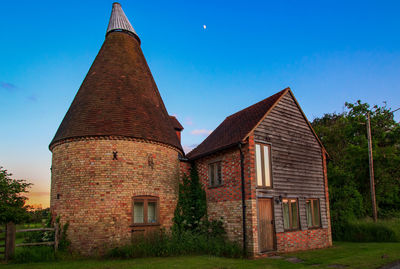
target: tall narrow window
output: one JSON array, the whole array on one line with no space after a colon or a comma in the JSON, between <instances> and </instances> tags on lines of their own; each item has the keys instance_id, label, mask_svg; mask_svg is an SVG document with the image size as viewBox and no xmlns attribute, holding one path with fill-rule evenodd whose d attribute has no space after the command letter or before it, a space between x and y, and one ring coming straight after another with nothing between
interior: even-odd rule
<instances>
[{"instance_id":1,"label":"tall narrow window","mask_svg":"<svg viewBox=\"0 0 400 269\"><path fill-rule=\"evenodd\" d=\"M149 201L148 204L148 217L147 219L148 223L155 223L157 222L156 213L156 202L152 201L153 202Z\"/></svg>"},{"instance_id":2,"label":"tall narrow window","mask_svg":"<svg viewBox=\"0 0 400 269\"><path fill-rule=\"evenodd\" d=\"M138 201L134 201L134 223L144 223L144 204L143 200L136 200Z\"/></svg>"},{"instance_id":3,"label":"tall narrow window","mask_svg":"<svg viewBox=\"0 0 400 269\"><path fill-rule=\"evenodd\" d=\"M306 202L306 209L307 221L308 227L320 227L320 216L319 199L308 199Z\"/></svg>"},{"instance_id":4,"label":"tall narrow window","mask_svg":"<svg viewBox=\"0 0 400 269\"><path fill-rule=\"evenodd\" d=\"M158 199L157 197L149 196L135 196L137 197L133 197L133 225L151 225L158 224Z\"/></svg>"},{"instance_id":5,"label":"tall narrow window","mask_svg":"<svg viewBox=\"0 0 400 269\"><path fill-rule=\"evenodd\" d=\"M282 202L283 211L284 229L287 230L295 230L299 229L298 207L297 199L283 199Z\"/></svg>"},{"instance_id":6,"label":"tall narrow window","mask_svg":"<svg viewBox=\"0 0 400 269\"><path fill-rule=\"evenodd\" d=\"M216 162L209 164L209 182L211 187L219 186L223 184L222 177L222 168L221 161L217 162Z\"/></svg>"},{"instance_id":7,"label":"tall narrow window","mask_svg":"<svg viewBox=\"0 0 400 269\"><path fill-rule=\"evenodd\" d=\"M256 172L257 186L262 187L270 187L272 186L271 163L271 152L270 145L260 144L256 144L255 150L256 164Z\"/></svg>"}]
</instances>

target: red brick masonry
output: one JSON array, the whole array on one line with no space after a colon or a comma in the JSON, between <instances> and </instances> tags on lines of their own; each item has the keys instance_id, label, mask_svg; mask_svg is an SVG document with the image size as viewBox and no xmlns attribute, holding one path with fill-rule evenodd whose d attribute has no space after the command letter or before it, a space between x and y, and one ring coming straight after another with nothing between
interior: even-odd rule
<instances>
[{"instance_id":1,"label":"red brick masonry","mask_svg":"<svg viewBox=\"0 0 400 269\"><path fill-rule=\"evenodd\" d=\"M277 252L290 252L302 250L307 250L312 249L323 248L327 247L331 245L329 240L330 236L329 229L312 229L308 230L298 231L285 232L276 234L277 246Z\"/></svg>"},{"instance_id":2,"label":"red brick masonry","mask_svg":"<svg viewBox=\"0 0 400 269\"><path fill-rule=\"evenodd\" d=\"M169 228L172 224L173 215L177 201L177 195L179 171L178 150L162 144L142 141L124 140L113 140L109 138L72 141L57 145L53 149L51 199L51 209L54 217L60 216L62 223L69 222L68 237L71 242L72 249L87 255L95 255L103 252L113 246L126 244L130 242L132 226L132 197L142 195L151 195L159 198L159 217L160 227ZM117 159L113 159L113 152L117 152Z\"/></svg>"}]
</instances>

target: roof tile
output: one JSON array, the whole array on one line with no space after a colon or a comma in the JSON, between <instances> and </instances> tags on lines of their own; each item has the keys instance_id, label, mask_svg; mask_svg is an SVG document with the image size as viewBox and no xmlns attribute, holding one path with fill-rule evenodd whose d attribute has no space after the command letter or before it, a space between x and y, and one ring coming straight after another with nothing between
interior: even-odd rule
<instances>
[{"instance_id":1,"label":"roof tile","mask_svg":"<svg viewBox=\"0 0 400 269\"><path fill-rule=\"evenodd\" d=\"M259 122L269 110L279 99L289 89L285 89L259 102L227 117L204 141L189 153L186 155L190 159L195 159L217 151L234 145L242 141Z\"/></svg>"}]
</instances>

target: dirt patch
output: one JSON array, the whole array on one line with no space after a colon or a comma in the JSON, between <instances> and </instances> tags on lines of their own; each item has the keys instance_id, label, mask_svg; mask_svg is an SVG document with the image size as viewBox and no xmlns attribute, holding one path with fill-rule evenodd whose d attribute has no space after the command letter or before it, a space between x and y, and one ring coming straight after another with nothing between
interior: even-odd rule
<instances>
[{"instance_id":1,"label":"dirt patch","mask_svg":"<svg viewBox=\"0 0 400 269\"><path fill-rule=\"evenodd\" d=\"M296 257L290 257L285 259L285 260L289 262L297 264L295 263L301 263L304 261Z\"/></svg>"},{"instance_id":2,"label":"dirt patch","mask_svg":"<svg viewBox=\"0 0 400 269\"><path fill-rule=\"evenodd\" d=\"M348 266L349 265L336 264L332 264L327 266L330 268L347 268Z\"/></svg>"},{"instance_id":3,"label":"dirt patch","mask_svg":"<svg viewBox=\"0 0 400 269\"><path fill-rule=\"evenodd\" d=\"M398 260L394 262L384 266L380 267L380 269L400 269L400 260Z\"/></svg>"}]
</instances>

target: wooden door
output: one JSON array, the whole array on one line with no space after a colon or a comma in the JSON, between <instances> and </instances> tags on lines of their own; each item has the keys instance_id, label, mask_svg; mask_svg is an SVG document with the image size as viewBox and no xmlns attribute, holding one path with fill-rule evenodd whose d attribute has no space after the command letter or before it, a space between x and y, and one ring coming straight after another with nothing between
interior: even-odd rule
<instances>
[{"instance_id":1,"label":"wooden door","mask_svg":"<svg viewBox=\"0 0 400 269\"><path fill-rule=\"evenodd\" d=\"M258 214L259 246L260 252L262 252L274 250L274 230L273 207L273 200L270 198L258 198Z\"/></svg>"}]
</instances>

